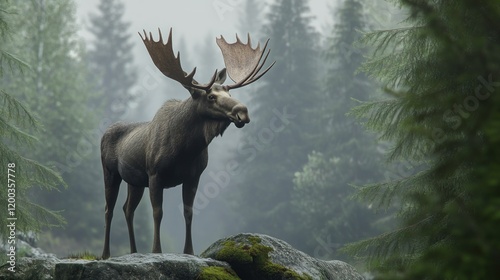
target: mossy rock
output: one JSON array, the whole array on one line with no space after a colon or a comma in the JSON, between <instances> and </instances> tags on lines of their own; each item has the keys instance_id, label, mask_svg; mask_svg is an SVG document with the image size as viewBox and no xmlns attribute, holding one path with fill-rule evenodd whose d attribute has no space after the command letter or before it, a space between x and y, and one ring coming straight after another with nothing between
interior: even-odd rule
<instances>
[{"instance_id":1,"label":"mossy rock","mask_svg":"<svg viewBox=\"0 0 500 280\"><path fill-rule=\"evenodd\" d=\"M209 266L207 267L203 267L199 275L196 279L197 280L238 280L240 279L236 274L235 272L229 269L222 267L213 266Z\"/></svg>"},{"instance_id":2,"label":"mossy rock","mask_svg":"<svg viewBox=\"0 0 500 280\"><path fill-rule=\"evenodd\" d=\"M229 263L231 267L238 275L242 279L260 279L264 280L271 279L286 279L309 280L314 278L306 274L300 274L282 265L272 262L270 258L269 253L273 251L273 248L262 244L260 236L249 236L243 240L238 241L232 240L228 240L224 241L219 249L214 255L210 254L210 248L201 255L204 257L209 257Z\"/></svg>"},{"instance_id":3,"label":"mossy rock","mask_svg":"<svg viewBox=\"0 0 500 280\"><path fill-rule=\"evenodd\" d=\"M316 259L294 248L290 245L282 240L265 235L244 233L218 240L200 255L205 258L211 258L220 261L227 262L240 278L244 280L289 279L294 279L355 280L363 280L364 278L351 266L344 262L334 260L332 261L325 261Z\"/></svg>"}]
</instances>

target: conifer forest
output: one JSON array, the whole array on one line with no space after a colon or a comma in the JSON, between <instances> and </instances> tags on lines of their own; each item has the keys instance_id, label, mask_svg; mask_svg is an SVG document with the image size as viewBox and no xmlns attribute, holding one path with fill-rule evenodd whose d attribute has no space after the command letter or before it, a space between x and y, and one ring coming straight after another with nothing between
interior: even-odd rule
<instances>
[{"instance_id":1,"label":"conifer forest","mask_svg":"<svg viewBox=\"0 0 500 280\"><path fill-rule=\"evenodd\" d=\"M212 0L208 1L40 0L0 0L0 260L5 263L10 240L22 240L60 257L83 252L100 256L104 240L105 194L100 145L105 130L115 122L150 122L166 100L191 98L187 90L158 71L139 36L143 29L157 40L160 27L165 43L172 27L174 53L181 52L183 71L197 70L195 79L204 83L225 65L215 38L235 42L235 32L244 44L249 33L254 47L270 38L267 48L271 50L265 66L277 63L254 84L230 92L231 96L246 104L251 121L240 128L230 124L222 136L214 138L208 149L208 165L200 179L194 203L192 231L195 255L218 239L241 232L259 233L273 236L318 259L346 261L370 279L496 279L500 273L500 99L500 19L500 0ZM185 233L181 187L163 191L163 217L161 233L163 252L182 253ZM147 188L133 218L138 252L151 253L154 228L152 207ZM111 229L111 254L122 255L130 253L127 224L122 209L127 193L126 182L122 182ZM15 213L15 232L11 230Z\"/></svg>"}]
</instances>

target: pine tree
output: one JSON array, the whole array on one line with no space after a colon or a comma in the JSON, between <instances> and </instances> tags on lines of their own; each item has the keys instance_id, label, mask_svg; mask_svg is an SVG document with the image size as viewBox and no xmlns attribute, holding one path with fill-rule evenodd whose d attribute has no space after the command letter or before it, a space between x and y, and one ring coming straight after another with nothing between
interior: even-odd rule
<instances>
[{"instance_id":1,"label":"pine tree","mask_svg":"<svg viewBox=\"0 0 500 280\"><path fill-rule=\"evenodd\" d=\"M13 24L20 16L20 11L11 2L2 0L0 4L0 40L2 44L0 48L0 76L3 81L0 91L0 163L1 169L0 179L3 184L0 190L0 198L2 205L0 212L3 218L0 222L0 240L2 244L9 244L9 246L17 246L11 242L17 240L18 236L12 233L8 225L14 221L17 234L34 232L38 233L44 227L50 225L59 225L64 221L58 213L50 211L28 199L33 187L38 187L45 192L56 189L65 185L60 176L53 170L26 156L26 148L39 148L38 139L34 136L42 131L40 123L26 105L8 91L7 85L13 76L20 77L32 72L29 65L19 55L16 48L12 48L11 42L14 38L14 31ZM24 87L11 88L12 92L16 93L25 89ZM2 253L2 263L6 254ZM8 218L18 218L15 220L8 220ZM30 134L26 131L31 131L35 134Z\"/></svg>"},{"instance_id":2,"label":"pine tree","mask_svg":"<svg viewBox=\"0 0 500 280\"><path fill-rule=\"evenodd\" d=\"M375 137L365 132L352 116L346 116L350 109L355 106L357 100L368 100L373 93L374 87L364 74L356 72L364 60L362 50L354 45L365 26L363 15L363 7L359 0L344 1L338 10L332 14L337 21L327 42L327 48L324 55L327 66L321 105L315 108L314 114L319 126L323 128L312 140L319 143L309 156L309 160L300 171L295 174L292 202L297 215L302 222L295 228L303 236L315 236L306 241L307 247L303 248L306 252L328 258L340 258L338 248L344 244L372 236L378 233L374 225L378 220L377 216L365 205L350 199L355 190L351 185L361 185L381 179L380 158ZM331 243L330 245L318 244L322 242ZM318 248L318 246L332 246L327 248Z\"/></svg>"},{"instance_id":3,"label":"pine tree","mask_svg":"<svg viewBox=\"0 0 500 280\"><path fill-rule=\"evenodd\" d=\"M94 75L93 79L97 81L97 89L104 93L96 100L97 106L104 106L104 112L106 117L113 121L118 121L127 109L129 104L133 99L132 87L136 83L137 77L137 73L134 67L132 54L133 44L129 38L133 38L129 31L130 23L123 20L123 16L125 7L121 0L101 0L99 3L99 13L95 15L91 16L91 23L90 30L95 38L88 55Z\"/></svg>"},{"instance_id":4,"label":"pine tree","mask_svg":"<svg viewBox=\"0 0 500 280\"><path fill-rule=\"evenodd\" d=\"M65 210L62 214L68 222L64 229L56 228L42 234L38 245L49 251L60 254L67 254L72 251L81 249L82 244L91 244L94 240L103 239L100 233L102 226L102 208L96 206L96 202L102 200L104 189L96 187L96 181L100 181L99 152L99 141L98 136L103 126L96 117L101 112L94 107L89 106L90 100L96 96L88 80L88 69L83 59L84 55L82 44L77 35L76 21L74 16L75 4L69 0L59 0L53 1L38 0L17 2L20 15L12 25L18 35L12 42L12 46L26 62L32 66L32 70L21 76L10 75L6 87L25 103L28 109L40 116L40 121L45 129L39 136L41 143L40 148L25 151L31 157L56 168L68 185L68 189L57 193L38 191L33 194L33 199L40 204L58 210ZM89 250L98 250L89 246Z\"/></svg>"},{"instance_id":5,"label":"pine tree","mask_svg":"<svg viewBox=\"0 0 500 280\"><path fill-rule=\"evenodd\" d=\"M244 135L238 151L239 156L236 160L240 173L233 184L239 187L239 195L233 202L240 221L244 224L242 229L267 233L283 238L292 243L299 244L301 240L292 240L293 217L290 211L290 197L293 185L293 170L297 170L305 163L307 152L312 149L308 144L305 136L311 129L306 109L315 104L317 89L316 82L317 78L316 65L318 55L317 36L310 24L311 20L307 3L303 1L280 0L271 5L264 28L263 36L271 38L269 46L272 50L271 59L277 61L276 65L257 83L251 86L255 87L249 107L252 123L244 128Z\"/></svg>"},{"instance_id":6,"label":"pine tree","mask_svg":"<svg viewBox=\"0 0 500 280\"><path fill-rule=\"evenodd\" d=\"M499 221L498 163L493 156L498 154L498 111L498 81L500 65L498 28L499 24L500 6L497 1L483 1L480 6L476 1L424 1L402 0L401 4L410 11L406 24L410 26L370 33L365 36L365 43L376 45L376 51L364 68L385 83L393 98L360 106L356 110L359 115L366 117L368 126L381 132L384 138L394 142L394 146L388 159L406 158L423 161L425 168L416 174L401 179L366 187L361 194L383 206L396 198L402 201L400 212L401 224L398 230L352 245L351 251L370 256L372 265L384 272L382 279L492 279L497 278L500 247L498 239Z\"/></svg>"}]
</instances>

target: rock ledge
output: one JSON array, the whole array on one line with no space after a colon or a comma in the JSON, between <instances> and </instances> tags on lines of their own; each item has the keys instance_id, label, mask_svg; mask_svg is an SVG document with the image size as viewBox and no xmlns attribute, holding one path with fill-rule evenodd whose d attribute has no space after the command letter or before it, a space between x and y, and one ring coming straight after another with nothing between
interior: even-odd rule
<instances>
[{"instance_id":1,"label":"rock ledge","mask_svg":"<svg viewBox=\"0 0 500 280\"><path fill-rule=\"evenodd\" d=\"M292 247L284 241L263 234L240 234L218 240L203 252L200 257L182 254L133 254L102 260L91 260L59 259L50 254L23 258L17 260L15 273L8 271L6 265L0 266L0 279L27 280L48 280L53 279L57 280L134 279L141 280L145 279L164 280L175 279L186 280L190 279L205 280L211 279L222 280L233 280L240 279L249 280L284 279L288 280L295 279L303 280L307 279L334 280L363 280L364 278L349 264L339 261L324 261L316 259Z\"/></svg>"}]
</instances>

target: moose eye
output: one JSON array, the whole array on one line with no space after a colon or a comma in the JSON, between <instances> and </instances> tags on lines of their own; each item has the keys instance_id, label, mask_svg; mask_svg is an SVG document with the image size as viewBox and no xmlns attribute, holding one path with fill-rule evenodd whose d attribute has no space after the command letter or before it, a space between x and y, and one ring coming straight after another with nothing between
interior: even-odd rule
<instances>
[{"instance_id":1,"label":"moose eye","mask_svg":"<svg viewBox=\"0 0 500 280\"><path fill-rule=\"evenodd\" d=\"M208 99L211 101L215 101L216 100L216 96L212 94L210 94L209 96L208 94Z\"/></svg>"}]
</instances>

